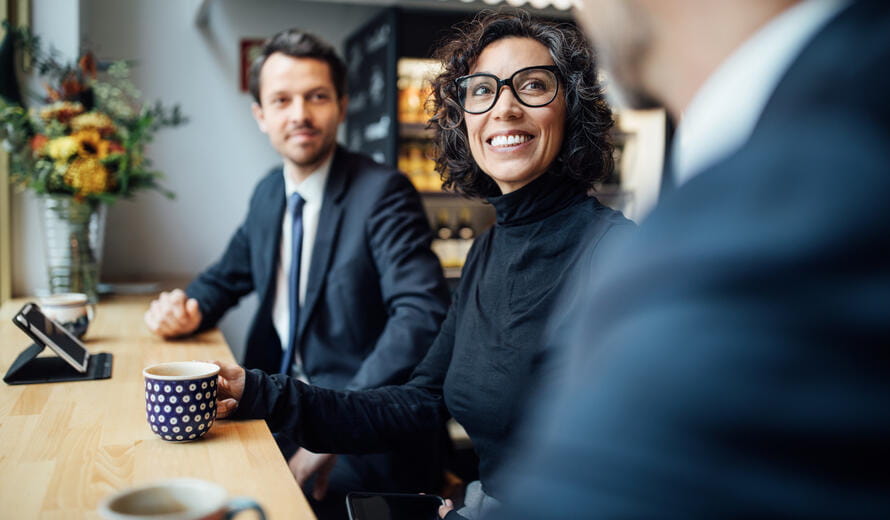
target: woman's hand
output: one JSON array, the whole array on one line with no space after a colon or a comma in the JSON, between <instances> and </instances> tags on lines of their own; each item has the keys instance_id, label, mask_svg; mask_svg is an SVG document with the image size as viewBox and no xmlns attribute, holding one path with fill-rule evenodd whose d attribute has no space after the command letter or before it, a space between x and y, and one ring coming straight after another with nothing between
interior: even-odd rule
<instances>
[{"instance_id":1,"label":"woman's hand","mask_svg":"<svg viewBox=\"0 0 890 520\"><path fill-rule=\"evenodd\" d=\"M243 395L245 383L245 370L237 364L220 361L211 361L220 367L218 378L217 409L217 418L225 418L232 414L237 407L239 402Z\"/></svg>"},{"instance_id":2,"label":"woman's hand","mask_svg":"<svg viewBox=\"0 0 890 520\"><path fill-rule=\"evenodd\" d=\"M440 506L438 510L439 518L444 519L447 514L454 509L453 502L449 499L445 499L445 504Z\"/></svg>"},{"instance_id":3,"label":"woman's hand","mask_svg":"<svg viewBox=\"0 0 890 520\"><path fill-rule=\"evenodd\" d=\"M288 462L289 467L296 479L299 486L302 489L307 480L314 474L316 474L312 495L315 500L320 501L325 497L328 486L329 476L336 461L336 455L332 454L314 453L303 448L299 448Z\"/></svg>"}]
</instances>

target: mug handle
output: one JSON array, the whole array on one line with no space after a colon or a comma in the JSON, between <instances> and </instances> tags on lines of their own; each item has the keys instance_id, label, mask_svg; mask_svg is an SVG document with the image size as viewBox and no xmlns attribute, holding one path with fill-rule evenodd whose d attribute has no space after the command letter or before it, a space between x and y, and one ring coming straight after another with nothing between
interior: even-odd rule
<instances>
[{"instance_id":1,"label":"mug handle","mask_svg":"<svg viewBox=\"0 0 890 520\"><path fill-rule=\"evenodd\" d=\"M96 311L96 305L92 303L88 303L87 306L87 317L90 322L92 322L94 318Z\"/></svg>"},{"instance_id":2,"label":"mug handle","mask_svg":"<svg viewBox=\"0 0 890 520\"><path fill-rule=\"evenodd\" d=\"M265 514L261 506L253 499L245 497L235 497L230 500L227 505L227 511L225 517L226 520L234 518L236 514L243 511L252 509L258 513L260 520L266 520Z\"/></svg>"}]
</instances>

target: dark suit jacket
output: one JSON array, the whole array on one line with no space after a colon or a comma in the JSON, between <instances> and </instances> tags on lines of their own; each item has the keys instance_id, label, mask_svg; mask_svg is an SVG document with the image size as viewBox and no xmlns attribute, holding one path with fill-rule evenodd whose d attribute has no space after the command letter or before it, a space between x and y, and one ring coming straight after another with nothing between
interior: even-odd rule
<instances>
[{"instance_id":1,"label":"dark suit jacket","mask_svg":"<svg viewBox=\"0 0 890 520\"><path fill-rule=\"evenodd\" d=\"M447 310L448 294L439 262L429 248L432 233L417 193L404 175L362 156L338 147L331 166L312 254L307 290L298 325L298 342L304 370L313 384L336 389L359 389L404 382L427 351ZM255 188L246 219L234 235L221 259L190 284L186 293L198 300L204 318L200 328L212 327L243 296L256 290L260 304L249 331L244 366L276 373L283 353L272 319L282 220L286 204L281 167L270 172Z\"/></svg>"},{"instance_id":2,"label":"dark suit jacket","mask_svg":"<svg viewBox=\"0 0 890 520\"><path fill-rule=\"evenodd\" d=\"M563 341L571 348L562 384L551 391L532 423L537 427L520 462L510 468L513 481L506 507L492 518L820 518L890 518L890 154L890 6L882 0L856 2L821 30L789 69L769 101L750 141L739 152L680 187L646 220L616 263L589 282L587 303L578 308Z\"/></svg>"}]
</instances>

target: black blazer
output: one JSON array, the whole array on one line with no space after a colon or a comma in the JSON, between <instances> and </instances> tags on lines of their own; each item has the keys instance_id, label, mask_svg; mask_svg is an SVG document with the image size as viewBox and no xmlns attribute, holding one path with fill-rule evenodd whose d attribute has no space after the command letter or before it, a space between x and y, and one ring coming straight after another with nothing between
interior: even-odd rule
<instances>
[{"instance_id":1,"label":"black blazer","mask_svg":"<svg viewBox=\"0 0 890 520\"><path fill-rule=\"evenodd\" d=\"M778 84L747 144L740 151L679 187L648 217L617 263L601 271L601 280L588 280L588 300L572 314L573 327L563 338L572 350L556 401L541 406L533 436L519 466L510 467L513 482L506 508L491 518L890 518L890 144L890 5L882 0L860 0L839 14L808 44Z\"/></svg>"},{"instance_id":2,"label":"black blazer","mask_svg":"<svg viewBox=\"0 0 890 520\"><path fill-rule=\"evenodd\" d=\"M325 190L309 273L307 291L298 326L298 342L304 370L313 384L336 389L359 389L404 382L427 351L437 333L448 306L448 292L438 260L429 248L432 234L418 195L405 176L364 156L337 147ZM252 197L246 219L233 236L221 259L188 285L187 293L198 300L203 317L201 329L214 326L223 314L243 296L256 290L260 304L249 332L243 365L275 373L279 366L283 350L272 320L283 214L286 206L282 169L278 167L259 182Z\"/></svg>"}]
</instances>

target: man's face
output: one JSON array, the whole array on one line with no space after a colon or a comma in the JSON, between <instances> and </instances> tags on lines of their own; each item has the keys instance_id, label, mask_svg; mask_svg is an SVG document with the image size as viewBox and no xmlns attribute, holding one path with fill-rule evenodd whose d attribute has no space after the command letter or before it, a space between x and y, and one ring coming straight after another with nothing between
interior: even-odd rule
<instances>
[{"instance_id":1,"label":"man's face","mask_svg":"<svg viewBox=\"0 0 890 520\"><path fill-rule=\"evenodd\" d=\"M317 169L335 151L337 127L344 119L346 112L346 98L338 99L329 66L326 62L312 58L296 58L280 53L273 53L267 59L260 72L260 104L253 104L253 112L260 130L267 134L272 145L287 163L294 167L298 175L308 175Z\"/></svg>"},{"instance_id":2,"label":"man's face","mask_svg":"<svg viewBox=\"0 0 890 520\"><path fill-rule=\"evenodd\" d=\"M576 0L574 13L596 48L600 63L608 75L607 93L612 103L622 107L638 109L653 108L660 106L654 99L645 82L651 62L653 47L653 35L650 17L638 0Z\"/></svg>"}]
</instances>

